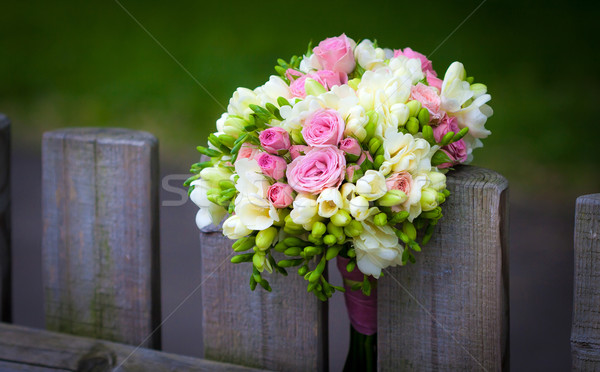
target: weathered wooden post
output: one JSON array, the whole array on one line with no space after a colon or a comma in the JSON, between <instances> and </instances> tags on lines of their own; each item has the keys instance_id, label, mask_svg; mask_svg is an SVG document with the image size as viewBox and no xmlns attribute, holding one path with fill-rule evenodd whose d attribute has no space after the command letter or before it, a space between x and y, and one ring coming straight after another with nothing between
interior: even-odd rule
<instances>
[{"instance_id":1,"label":"weathered wooden post","mask_svg":"<svg viewBox=\"0 0 600 372\"><path fill-rule=\"evenodd\" d=\"M159 238L158 201L158 142L150 133L121 129L70 128L44 133L42 153L43 173L42 177L43 257L46 326L50 330L156 348L160 348L160 330L155 330L160 322Z\"/></svg>"},{"instance_id":2,"label":"weathered wooden post","mask_svg":"<svg viewBox=\"0 0 600 372\"><path fill-rule=\"evenodd\" d=\"M285 371L323 371L328 369L327 334L327 305L306 291L306 281L290 269L288 278L277 274L269 275L268 279L273 291L269 293L258 287L254 292L250 291L249 284L251 269L248 264L233 265L229 262L233 252L231 247L232 241L224 237L218 228L210 227L201 232L202 268L203 334L205 358L253 367Z\"/></svg>"},{"instance_id":3,"label":"weathered wooden post","mask_svg":"<svg viewBox=\"0 0 600 372\"><path fill-rule=\"evenodd\" d=\"M10 121L6 116L0 113L0 321L5 322L10 322L11 320L11 232L10 185Z\"/></svg>"},{"instance_id":4,"label":"weathered wooden post","mask_svg":"<svg viewBox=\"0 0 600 372\"><path fill-rule=\"evenodd\" d=\"M382 371L471 371L483 370L488 371L509 370L508 326L509 314L508 302L507 181L500 175L490 170L469 166L460 166L448 176L448 188L452 193L443 207L444 215L437 227L433 238L417 256L417 263L388 269L378 283L378 369Z\"/></svg>"},{"instance_id":5,"label":"weathered wooden post","mask_svg":"<svg viewBox=\"0 0 600 372\"><path fill-rule=\"evenodd\" d=\"M572 365L574 371L600 371L600 232L600 194L592 194L579 197L576 202L576 209L574 237L574 250L575 260L573 314L571 337Z\"/></svg>"}]
</instances>

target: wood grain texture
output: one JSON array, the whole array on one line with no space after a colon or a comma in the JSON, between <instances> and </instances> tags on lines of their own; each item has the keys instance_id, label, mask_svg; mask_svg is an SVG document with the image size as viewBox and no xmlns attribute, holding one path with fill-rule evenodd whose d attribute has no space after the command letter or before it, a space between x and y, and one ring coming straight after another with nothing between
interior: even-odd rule
<instances>
[{"instance_id":1,"label":"wood grain texture","mask_svg":"<svg viewBox=\"0 0 600 372\"><path fill-rule=\"evenodd\" d=\"M600 194L593 194L579 197L576 202L574 241L575 269L573 315L571 338L572 364L574 371L600 371L600 224Z\"/></svg>"},{"instance_id":2,"label":"wood grain texture","mask_svg":"<svg viewBox=\"0 0 600 372\"><path fill-rule=\"evenodd\" d=\"M160 329L147 339L160 322L159 222L158 217L158 142L150 133L121 129L70 128L44 133L42 155L43 171L42 203L43 223L43 259L46 324L48 329L68 333L156 348L160 348Z\"/></svg>"},{"instance_id":3,"label":"wood grain texture","mask_svg":"<svg viewBox=\"0 0 600 372\"><path fill-rule=\"evenodd\" d=\"M0 113L0 321L11 322L11 220L10 177L10 121L6 116Z\"/></svg>"},{"instance_id":4,"label":"wood grain texture","mask_svg":"<svg viewBox=\"0 0 600 372\"><path fill-rule=\"evenodd\" d=\"M47 331L0 323L0 371L62 371L99 372L103 371L136 372L154 371L159 372L175 371L208 372L228 371L237 372L249 372L258 370L239 366L172 354L111 342Z\"/></svg>"},{"instance_id":5,"label":"wood grain texture","mask_svg":"<svg viewBox=\"0 0 600 372\"><path fill-rule=\"evenodd\" d=\"M437 226L434 237L416 256L417 262L403 267L389 268L378 282L378 370L383 371L489 371L509 370L508 326L509 322L508 302L507 181L500 175L490 170L469 166L462 166L448 176L448 188L452 193L443 206L444 216Z\"/></svg>"},{"instance_id":6,"label":"wood grain texture","mask_svg":"<svg viewBox=\"0 0 600 372\"><path fill-rule=\"evenodd\" d=\"M201 235L202 268L203 334L205 358L254 367L285 371L324 371L328 369L327 331L327 304L320 301L306 291L306 281L296 274L295 268L290 269L287 277L275 274L265 276L273 290L270 294L258 286L254 292L250 291L249 282L251 271L251 263L234 265L229 261L233 251L231 247L232 241L224 237L219 229L213 226L206 229Z\"/></svg>"}]
</instances>

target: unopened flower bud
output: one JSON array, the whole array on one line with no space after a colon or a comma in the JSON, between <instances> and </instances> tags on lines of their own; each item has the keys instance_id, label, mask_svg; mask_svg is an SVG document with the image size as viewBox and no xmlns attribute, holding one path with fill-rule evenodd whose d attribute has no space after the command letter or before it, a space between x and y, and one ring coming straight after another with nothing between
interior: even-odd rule
<instances>
[{"instance_id":1,"label":"unopened flower bud","mask_svg":"<svg viewBox=\"0 0 600 372\"><path fill-rule=\"evenodd\" d=\"M414 134L418 133L419 129L419 120L414 117L410 117L407 122L405 127L406 129L409 133L414 135Z\"/></svg>"},{"instance_id":2,"label":"unopened flower bud","mask_svg":"<svg viewBox=\"0 0 600 372\"><path fill-rule=\"evenodd\" d=\"M348 80L347 84L353 89L356 90L358 89L358 86L361 80L360 78L353 78L355 79Z\"/></svg>"},{"instance_id":3,"label":"unopened flower bud","mask_svg":"<svg viewBox=\"0 0 600 372\"><path fill-rule=\"evenodd\" d=\"M323 236L323 243L329 246L335 245L337 243L337 239L334 235L330 234Z\"/></svg>"},{"instance_id":4,"label":"unopened flower bud","mask_svg":"<svg viewBox=\"0 0 600 372\"><path fill-rule=\"evenodd\" d=\"M278 232L275 227L270 227L266 229L259 232L256 236L255 244L259 249L264 250L268 249L271 245L276 237Z\"/></svg>"},{"instance_id":5,"label":"unopened flower bud","mask_svg":"<svg viewBox=\"0 0 600 372\"><path fill-rule=\"evenodd\" d=\"M407 199L407 195L403 191L399 190L389 190L384 196L377 200L377 202L380 206L389 207L395 206L404 203Z\"/></svg>"},{"instance_id":6,"label":"unopened flower bud","mask_svg":"<svg viewBox=\"0 0 600 372\"><path fill-rule=\"evenodd\" d=\"M318 238L322 237L327 231L327 226L322 222L318 221L314 223L312 227L312 235Z\"/></svg>"},{"instance_id":7,"label":"unopened flower bud","mask_svg":"<svg viewBox=\"0 0 600 372\"><path fill-rule=\"evenodd\" d=\"M259 272L263 272L263 271L265 267L266 260L266 256L264 252L257 252L253 255L252 260L254 266Z\"/></svg>"},{"instance_id":8,"label":"unopened flower bud","mask_svg":"<svg viewBox=\"0 0 600 372\"><path fill-rule=\"evenodd\" d=\"M432 188L427 187L422 190L420 203L423 211L428 211L432 210L437 207L438 203L437 202L437 191Z\"/></svg>"},{"instance_id":9,"label":"unopened flower bud","mask_svg":"<svg viewBox=\"0 0 600 372\"><path fill-rule=\"evenodd\" d=\"M376 215L375 216L373 220L373 221L376 226L383 226L387 224L387 215L384 213L380 213Z\"/></svg>"},{"instance_id":10,"label":"unopened flower bud","mask_svg":"<svg viewBox=\"0 0 600 372\"><path fill-rule=\"evenodd\" d=\"M325 93L328 91L320 83L313 79L309 78L308 77L305 81L304 89L305 88L306 95L310 95L317 96L321 94Z\"/></svg>"},{"instance_id":11,"label":"unopened flower bud","mask_svg":"<svg viewBox=\"0 0 600 372\"><path fill-rule=\"evenodd\" d=\"M348 225L352 219L349 213L345 210L341 209L335 214L330 218L332 223L336 226L343 227Z\"/></svg>"},{"instance_id":12,"label":"unopened flower bud","mask_svg":"<svg viewBox=\"0 0 600 372\"><path fill-rule=\"evenodd\" d=\"M244 131L244 127L249 124L245 120L239 117L233 116L229 116L224 123L223 130L226 134L235 138L238 138L243 131Z\"/></svg>"},{"instance_id":13,"label":"unopened flower bud","mask_svg":"<svg viewBox=\"0 0 600 372\"><path fill-rule=\"evenodd\" d=\"M355 237L359 235L363 232L364 229L362 225L359 221L353 220L344 228L344 233L349 237Z\"/></svg>"},{"instance_id":14,"label":"unopened flower bud","mask_svg":"<svg viewBox=\"0 0 600 372\"><path fill-rule=\"evenodd\" d=\"M417 100L411 100L406 104L409 110L409 116L412 117L416 117L419 112L421 108L421 103Z\"/></svg>"},{"instance_id":15,"label":"unopened flower bud","mask_svg":"<svg viewBox=\"0 0 600 372\"><path fill-rule=\"evenodd\" d=\"M421 108L421 109L418 114L418 120L421 125L421 126L426 125L429 123L430 117L429 111L425 108Z\"/></svg>"},{"instance_id":16,"label":"unopened flower bud","mask_svg":"<svg viewBox=\"0 0 600 372\"><path fill-rule=\"evenodd\" d=\"M417 237L417 232L415 227L411 222L407 221L405 221L402 226L402 231L406 234L409 239L414 241Z\"/></svg>"}]
</instances>

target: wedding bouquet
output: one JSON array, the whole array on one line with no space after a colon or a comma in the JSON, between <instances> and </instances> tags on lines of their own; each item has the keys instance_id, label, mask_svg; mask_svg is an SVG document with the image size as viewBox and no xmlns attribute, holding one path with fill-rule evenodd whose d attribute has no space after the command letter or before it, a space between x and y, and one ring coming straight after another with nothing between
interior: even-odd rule
<instances>
[{"instance_id":1,"label":"wedding bouquet","mask_svg":"<svg viewBox=\"0 0 600 372\"><path fill-rule=\"evenodd\" d=\"M294 56L288 61L278 60L277 73L257 89L238 88L230 100L227 110L216 123L217 131L209 136L207 147L197 147L205 160L191 166L193 176L185 182L190 188L190 197L200 208L195 220L199 228L223 222L223 234L234 241L232 263L251 262L249 278L252 291L259 285L271 291L265 272L286 274L291 267L306 280L308 290L324 301L343 288L331 285L323 274L327 261L339 256L338 266L356 276L346 281L346 287L370 295L373 278L379 278L383 268L415 262L414 254L429 240L442 213L441 206L449 195L445 173L455 165L471 161L473 152L490 133L484 126L493 110L486 104L491 98L485 85L474 82L460 62L451 63L442 81L424 55L408 48L395 50L380 48L375 41L363 40L358 44L343 34L323 41L302 56Z\"/></svg>"}]
</instances>

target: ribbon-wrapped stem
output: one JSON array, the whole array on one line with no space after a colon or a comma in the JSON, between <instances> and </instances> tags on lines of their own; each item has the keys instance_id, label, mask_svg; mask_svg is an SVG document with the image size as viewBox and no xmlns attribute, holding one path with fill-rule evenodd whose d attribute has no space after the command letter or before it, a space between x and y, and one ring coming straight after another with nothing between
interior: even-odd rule
<instances>
[{"instance_id":1,"label":"ribbon-wrapped stem","mask_svg":"<svg viewBox=\"0 0 600 372\"><path fill-rule=\"evenodd\" d=\"M356 268L350 273L346 269L349 260L339 256L337 258L337 265L344 282L344 287L346 291L344 295L346 305L351 324L351 332L349 353L344 368L344 372L365 371L375 371L376 367L377 355L376 351L377 343L377 296L376 279L370 277L372 290L369 296L363 294L361 290L352 290L353 284L362 282L365 276Z\"/></svg>"}]
</instances>

